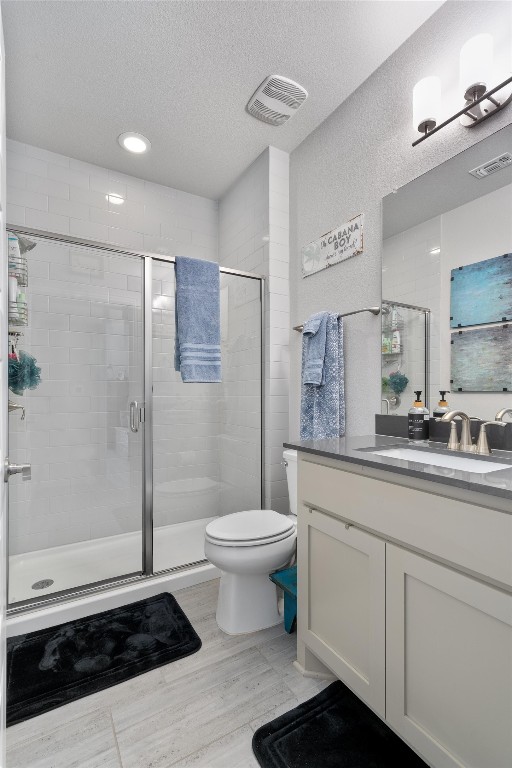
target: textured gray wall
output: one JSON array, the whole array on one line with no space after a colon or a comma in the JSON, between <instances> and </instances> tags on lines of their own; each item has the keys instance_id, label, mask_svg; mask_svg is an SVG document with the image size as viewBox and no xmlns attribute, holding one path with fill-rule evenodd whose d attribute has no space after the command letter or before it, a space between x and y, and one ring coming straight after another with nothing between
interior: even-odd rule
<instances>
[{"instance_id":1,"label":"textured gray wall","mask_svg":"<svg viewBox=\"0 0 512 768\"><path fill-rule=\"evenodd\" d=\"M510 56L512 33L512 2L448 2L435 14L302 144L291 155L290 192L291 241L290 262L291 325L298 324L315 311L326 310L345 312L381 303L381 201L384 196L511 122L512 106L474 129L465 129L456 121L414 149L410 144L418 135L412 127L412 90L418 79L437 73L443 80L445 115L451 114L460 108L461 100L458 87L459 50L466 40L479 32L492 31L497 57ZM367 314L345 320L347 434L374 433L374 413L380 411L380 319ZM305 279L301 277L300 248L360 212L364 212L364 254ZM297 438L300 395L300 334L291 331L290 356L290 434Z\"/></svg>"}]
</instances>

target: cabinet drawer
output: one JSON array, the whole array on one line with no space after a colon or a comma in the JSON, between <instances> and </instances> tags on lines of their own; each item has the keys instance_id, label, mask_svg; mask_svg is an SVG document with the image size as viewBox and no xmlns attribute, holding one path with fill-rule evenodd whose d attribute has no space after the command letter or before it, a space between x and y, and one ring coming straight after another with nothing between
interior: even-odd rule
<instances>
[{"instance_id":1,"label":"cabinet drawer","mask_svg":"<svg viewBox=\"0 0 512 768\"><path fill-rule=\"evenodd\" d=\"M413 547L432 557L447 561L508 587L512 587L512 515L374 478L347 470L347 465L340 464L340 468L329 467L301 457L298 474L299 503L307 507L318 507L374 531L379 535Z\"/></svg>"}]
</instances>

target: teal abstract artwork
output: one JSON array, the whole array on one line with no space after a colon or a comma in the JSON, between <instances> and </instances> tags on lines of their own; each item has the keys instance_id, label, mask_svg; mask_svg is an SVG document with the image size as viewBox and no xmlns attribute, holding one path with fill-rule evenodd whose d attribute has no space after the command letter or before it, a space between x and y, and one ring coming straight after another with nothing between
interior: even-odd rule
<instances>
[{"instance_id":1,"label":"teal abstract artwork","mask_svg":"<svg viewBox=\"0 0 512 768\"><path fill-rule=\"evenodd\" d=\"M492 327L479 328L451 333L451 390L455 392L460 391L487 392L512 392L512 325L505 324Z\"/></svg>"},{"instance_id":2,"label":"teal abstract artwork","mask_svg":"<svg viewBox=\"0 0 512 768\"><path fill-rule=\"evenodd\" d=\"M452 328L471 326L503 321L512 320L512 253L460 267L451 271L451 292L450 323Z\"/></svg>"}]
</instances>

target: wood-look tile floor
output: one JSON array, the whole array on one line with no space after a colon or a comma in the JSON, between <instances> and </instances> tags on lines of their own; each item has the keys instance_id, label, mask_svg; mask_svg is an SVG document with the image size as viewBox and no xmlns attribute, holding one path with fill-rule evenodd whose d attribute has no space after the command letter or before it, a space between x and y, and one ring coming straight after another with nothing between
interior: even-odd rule
<instances>
[{"instance_id":1,"label":"wood-look tile floor","mask_svg":"<svg viewBox=\"0 0 512 768\"><path fill-rule=\"evenodd\" d=\"M202 648L197 653L8 729L7 734L7 768L171 768L258 768L251 747L252 735L259 726L316 694L326 683L302 677L292 664L296 657L296 635L287 635L280 626L249 635L227 636L218 629L215 619L218 581L212 581L174 593L202 640Z\"/></svg>"}]
</instances>

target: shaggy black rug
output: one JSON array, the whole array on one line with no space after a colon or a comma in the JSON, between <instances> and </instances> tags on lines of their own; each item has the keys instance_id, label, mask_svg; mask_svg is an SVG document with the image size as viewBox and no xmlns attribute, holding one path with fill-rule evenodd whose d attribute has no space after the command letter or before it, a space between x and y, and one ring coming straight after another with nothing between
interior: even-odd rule
<instances>
[{"instance_id":1,"label":"shaggy black rug","mask_svg":"<svg viewBox=\"0 0 512 768\"><path fill-rule=\"evenodd\" d=\"M173 596L166 592L156 596L68 623L8 639L7 644L7 724L12 725L99 691L196 652L201 646L201 641L184 613Z\"/></svg>"},{"instance_id":2,"label":"shaggy black rug","mask_svg":"<svg viewBox=\"0 0 512 768\"><path fill-rule=\"evenodd\" d=\"M258 729L254 734L252 747L261 768L396 768L401 765L410 768L429 768L425 763L341 682L337 681L330 685L315 697Z\"/></svg>"}]
</instances>

